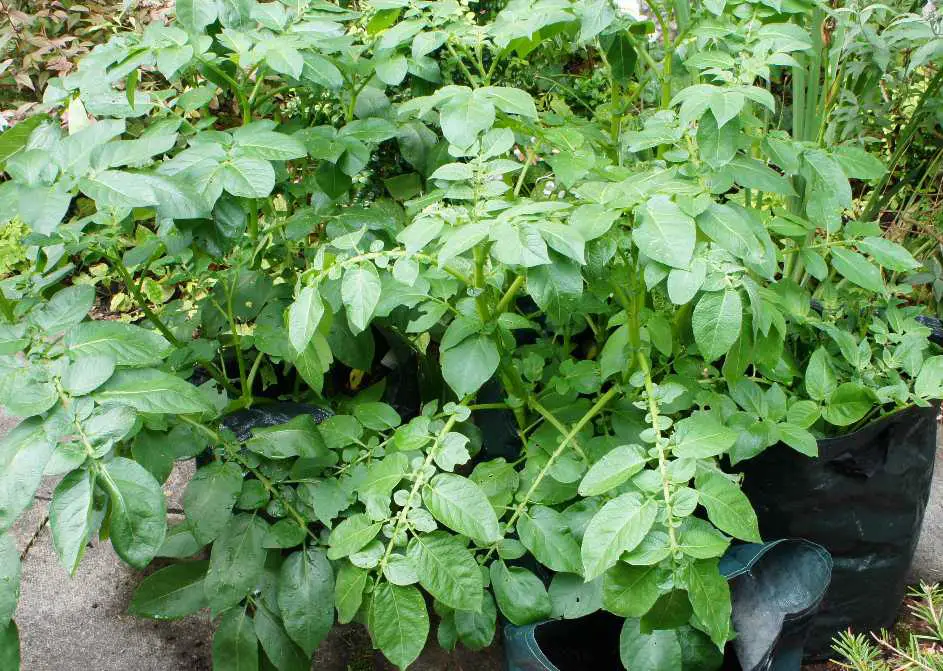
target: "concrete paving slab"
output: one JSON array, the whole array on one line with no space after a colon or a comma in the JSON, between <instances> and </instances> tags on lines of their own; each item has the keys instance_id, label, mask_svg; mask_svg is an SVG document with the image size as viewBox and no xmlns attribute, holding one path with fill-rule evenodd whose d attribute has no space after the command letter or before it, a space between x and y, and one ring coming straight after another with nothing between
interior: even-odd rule
<instances>
[{"instance_id":1,"label":"concrete paving slab","mask_svg":"<svg viewBox=\"0 0 943 671\"><path fill-rule=\"evenodd\" d=\"M195 472L196 468L195 460L191 459L184 461L178 461L174 463L174 467L166 482L164 484L163 489L166 499L168 511L172 513L183 513L183 495L187 485Z\"/></svg>"},{"instance_id":2,"label":"concrete paving slab","mask_svg":"<svg viewBox=\"0 0 943 671\"><path fill-rule=\"evenodd\" d=\"M59 564L51 543L49 527L44 527L30 549L23 565L21 596L16 615L21 638L22 668L26 671L71 671L75 669L94 669L98 671L169 671L180 669L191 671L206 671L210 669L212 626L208 614L195 616L174 622L155 622L139 619L126 614L127 605L142 574L122 564L108 543L95 542L88 549L75 577L71 578Z\"/></svg>"},{"instance_id":3,"label":"concrete paving slab","mask_svg":"<svg viewBox=\"0 0 943 671\"><path fill-rule=\"evenodd\" d=\"M37 497L32 505L18 520L10 530L18 550L22 556L38 538L42 530L48 522L48 513L49 501Z\"/></svg>"},{"instance_id":4,"label":"concrete paving slab","mask_svg":"<svg viewBox=\"0 0 943 671\"><path fill-rule=\"evenodd\" d=\"M912 582L924 581L934 583L943 582L943 433L938 440L937 456L934 471L929 503L925 513L923 525L912 567L911 578Z\"/></svg>"}]
</instances>

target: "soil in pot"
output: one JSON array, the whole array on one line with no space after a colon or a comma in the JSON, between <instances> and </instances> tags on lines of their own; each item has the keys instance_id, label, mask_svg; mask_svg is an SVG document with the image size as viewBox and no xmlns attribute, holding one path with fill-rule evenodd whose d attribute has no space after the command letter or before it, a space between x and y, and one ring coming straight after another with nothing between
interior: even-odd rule
<instances>
[{"instance_id":1,"label":"soil in pot","mask_svg":"<svg viewBox=\"0 0 943 671\"><path fill-rule=\"evenodd\" d=\"M600 671L619 670L623 669L619 653L619 640L623 619L600 610L592 615L573 620L559 620L547 623L536 628L535 637L543 653L561 671L587 671L591 669Z\"/></svg>"}]
</instances>

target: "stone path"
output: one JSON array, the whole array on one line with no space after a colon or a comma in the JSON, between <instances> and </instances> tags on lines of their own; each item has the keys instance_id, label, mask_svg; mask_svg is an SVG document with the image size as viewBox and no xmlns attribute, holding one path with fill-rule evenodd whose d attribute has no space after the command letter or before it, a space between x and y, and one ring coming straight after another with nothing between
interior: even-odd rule
<instances>
[{"instance_id":1,"label":"stone path","mask_svg":"<svg viewBox=\"0 0 943 671\"><path fill-rule=\"evenodd\" d=\"M122 564L107 543L95 542L87 551L74 579L60 566L52 546L46 517L54 483L44 483L33 505L12 531L23 557L22 591L16 617L21 635L22 671L72 671L79 668L100 671L211 671L212 623L207 613L172 622L152 622L125 614L132 593L144 575ZM317 651L312 668L321 671L394 671L380 654L372 652L368 636L361 626L337 627ZM914 580L943 581L943 459L939 460L934 479L934 487L913 572ZM436 646L434 628L427 649L412 668L418 671L503 671L502 651L497 645L479 654L461 650L449 655ZM183 463L177 467L165 487L170 514L180 515L182 494L194 466ZM0 438L17 422L0 413Z\"/></svg>"}]
</instances>

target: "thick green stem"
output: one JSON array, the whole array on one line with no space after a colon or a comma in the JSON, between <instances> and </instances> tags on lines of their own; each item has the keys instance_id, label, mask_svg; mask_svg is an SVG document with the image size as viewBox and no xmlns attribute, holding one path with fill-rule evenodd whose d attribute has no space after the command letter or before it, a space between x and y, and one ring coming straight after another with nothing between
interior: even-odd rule
<instances>
[{"instance_id":1,"label":"thick green stem","mask_svg":"<svg viewBox=\"0 0 943 671\"><path fill-rule=\"evenodd\" d=\"M523 275L518 275L514 280L496 306L493 312L495 315L499 316L505 312L520 290L524 286L525 279Z\"/></svg>"},{"instance_id":2,"label":"thick green stem","mask_svg":"<svg viewBox=\"0 0 943 671\"><path fill-rule=\"evenodd\" d=\"M659 422L659 410L655 394L655 390L648 361L643 352L637 351L637 362L645 377L645 388L652 425L655 435L655 445L658 452L659 470L662 481L662 493L667 515L667 526L669 537L669 545L673 556L679 550L673 523L674 519L671 498L670 478L667 470L668 460L665 442L662 437Z\"/></svg>"}]
</instances>

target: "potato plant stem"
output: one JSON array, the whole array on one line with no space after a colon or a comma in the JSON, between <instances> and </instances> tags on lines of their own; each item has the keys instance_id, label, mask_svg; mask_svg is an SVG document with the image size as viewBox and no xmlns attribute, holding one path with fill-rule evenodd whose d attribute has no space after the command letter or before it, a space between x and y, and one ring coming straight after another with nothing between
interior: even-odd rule
<instances>
[{"instance_id":1,"label":"potato plant stem","mask_svg":"<svg viewBox=\"0 0 943 671\"><path fill-rule=\"evenodd\" d=\"M524 512L531 499L551 468L580 431L612 401L621 390L619 386L611 386L595 403L572 427L537 475L526 493L515 509L505 526L504 535L508 534L513 529L516 522ZM484 561L489 558L496 549L497 543L490 547Z\"/></svg>"},{"instance_id":2,"label":"potato plant stem","mask_svg":"<svg viewBox=\"0 0 943 671\"><path fill-rule=\"evenodd\" d=\"M412 508L414 499L425 482L425 473L432 464L445 436L450 432L458 419L458 415L452 414L437 435L433 444L429 449L423 462L411 475L413 483L403 506L396 515L392 534L380 561L378 573L375 584L378 584L383 574L383 570L392 552L403 526L406 522L409 513Z\"/></svg>"}]
</instances>

